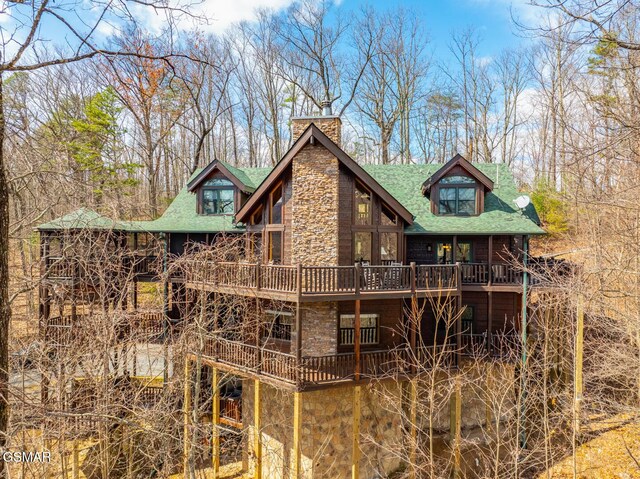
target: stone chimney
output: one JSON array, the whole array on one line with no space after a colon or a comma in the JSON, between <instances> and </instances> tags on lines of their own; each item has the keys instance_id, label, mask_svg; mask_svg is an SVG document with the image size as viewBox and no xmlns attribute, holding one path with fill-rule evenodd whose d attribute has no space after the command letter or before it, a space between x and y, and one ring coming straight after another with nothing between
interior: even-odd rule
<instances>
[{"instance_id":1,"label":"stone chimney","mask_svg":"<svg viewBox=\"0 0 640 479\"><path fill-rule=\"evenodd\" d=\"M311 116L295 117L291 119L292 123L292 138L294 143L312 122L335 143L341 147L341 133L342 125L340 117L332 114L331 106L331 102L325 101L322 105L322 116Z\"/></svg>"}]
</instances>

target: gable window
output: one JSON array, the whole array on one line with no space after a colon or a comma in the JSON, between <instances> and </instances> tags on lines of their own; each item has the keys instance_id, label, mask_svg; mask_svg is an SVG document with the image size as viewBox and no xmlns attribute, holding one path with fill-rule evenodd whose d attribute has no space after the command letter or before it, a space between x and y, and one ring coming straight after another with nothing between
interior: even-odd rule
<instances>
[{"instance_id":1,"label":"gable window","mask_svg":"<svg viewBox=\"0 0 640 479\"><path fill-rule=\"evenodd\" d=\"M381 213L381 225L386 226L393 226L397 225L397 218L396 214L391 211L385 204L382 204Z\"/></svg>"},{"instance_id":2,"label":"gable window","mask_svg":"<svg viewBox=\"0 0 640 479\"><path fill-rule=\"evenodd\" d=\"M265 337L287 341L291 341L291 335L294 323L294 318L293 313L289 312L266 310L268 325L265 331Z\"/></svg>"},{"instance_id":3,"label":"gable window","mask_svg":"<svg viewBox=\"0 0 640 479\"><path fill-rule=\"evenodd\" d=\"M356 183L355 194L355 225L370 225L372 222L372 202L371 193L364 188L360 184Z\"/></svg>"},{"instance_id":4,"label":"gable window","mask_svg":"<svg viewBox=\"0 0 640 479\"><path fill-rule=\"evenodd\" d=\"M378 343L378 332L379 314L360 314L360 344L365 345L372 345ZM339 333L340 345L353 345L355 338L355 314L342 314L340 317Z\"/></svg>"},{"instance_id":5,"label":"gable window","mask_svg":"<svg viewBox=\"0 0 640 479\"><path fill-rule=\"evenodd\" d=\"M448 186L439 188L438 214L443 215L450 215L467 216L476 214L476 188L467 186Z\"/></svg>"},{"instance_id":6,"label":"gable window","mask_svg":"<svg viewBox=\"0 0 640 479\"><path fill-rule=\"evenodd\" d=\"M283 219L283 195L282 182L274 190L271 195L270 200L270 212L269 219L271 224L281 224Z\"/></svg>"},{"instance_id":7,"label":"gable window","mask_svg":"<svg viewBox=\"0 0 640 479\"><path fill-rule=\"evenodd\" d=\"M234 186L232 182L228 180L219 178L212 178L204 183L201 190L201 208L202 214L210 215L234 214Z\"/></svg>"}]
</instances>

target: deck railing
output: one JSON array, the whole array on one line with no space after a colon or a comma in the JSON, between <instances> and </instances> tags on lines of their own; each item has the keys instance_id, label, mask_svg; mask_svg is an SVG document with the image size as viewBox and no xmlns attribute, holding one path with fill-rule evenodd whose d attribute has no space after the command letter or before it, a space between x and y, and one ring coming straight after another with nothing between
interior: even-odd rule
<instances>
[{"instance_id":1,"label":"deck railing","mask_svg":"<svg viewBox=\"0 0 640 479\"><path fill-rule=\"evenodd\" d=\"M226 423L234 427L241 428L242 426L242 406L241 397L220 397L220 415L223 423Z\"/></svg>"},{"instance_id":2,"label":"deck railing","mask_svg":"<svg viewBox=\"0 0 640 479\"><path fill-rule=\"evenodd\" d=\"M74 317L68 314L61 316L54 316L40 322L40 332L42 339L52 346L70 346L73 342L94 333L86 326L91 319L90 314L79 314ZM156 311L138 311L134 312L126 312L126 318L115 325L121 338L127 337L150 343L160 342L164 340L166 324L164 314ZM168 334L176 334L178 330L175 326L169 329Z\"/></svg>"},{"instance_id":3,"label":"deck railing","mask_svg":"<svg viewBox=\"0 0 640 479\"><path fill-rule=\"evenodd\" d=\"M360 293L364 294L376 292L411 292L413 287L417 290L457 289L458 285L457 265L385 266L310 266L266 265L251 263L237 263L194 261L187 269L186 279L191 282L212 284L219 287L238 288L246 288L270 292L297 293L299 286L301 294L306 296L321 295L346 295Z\"/></svg>"},{"instance_id":4,"label":"deck railing","mask_svg":"<svg viewBox=\"0 0 640 479\"><path fill-rule=\"evenodd\" d=\"M489 333L485 332L480 334L461 334L461 352L464 356L473 357L479 357L488 355L494 358L507 359L516 359L520 353L520 346L521 342L520 337L517 333Z\"/></svg>"},{"instance_id":5,"label":"deck railing","mask_svg":"<svg viewBox=\"0 0 640 479\"><path fill-rule=\"evenodd\" d=\"M361 378L378 378L409 374L417 369L437 367L450 367L455 364L453 348L442 346L417 348L415 356L407 346L388 350L361 351L359 365L356 356L353 352L314 356L304 356L298 361L295 355L217 337L208 337L203 355L217 362L235 367L242 371L268 376L292 384L300 385L325 384L353 380L358 369Z\"/></svg>"},{"instance_id":6,"label":"deck railing","mask_svg":"<svg viewBox=\"0 0 640 479\"><path fill-rule=\"evenodd\" d=\"M153 276L158 275L161 271L161 258L156 255L143 255L133 252L131 253L123 254L111 261L107 261L104 259L90 259L82 260L78 258L63 256L48 256L44 262L44 273L47 279L57 280L64 279L78 279L93 278L99 274L108 274L113 273L123 275L128 275L133 269L133 273L140 276Z\"/></svg>"}]
</instances>

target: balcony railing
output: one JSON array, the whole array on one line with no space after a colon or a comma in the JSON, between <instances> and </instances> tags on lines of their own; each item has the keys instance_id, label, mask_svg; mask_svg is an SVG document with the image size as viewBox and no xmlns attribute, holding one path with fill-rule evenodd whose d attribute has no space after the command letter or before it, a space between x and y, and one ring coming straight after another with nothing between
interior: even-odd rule
<instances>
[{"instance_id":1,"label":"balcony railing","mask_svg":"<svg viewBox=\"0 0 640 479\"><path fill-rule=\"evenodd\" d=\"M249 344L216 337L209 337L205 345L204 356L216 362L232 366L240 371L266 376L302 387L353 380L357 371L361 378L377 378L411 374L418 368L431 368L436 364L440 367L450 367L455 364L454 357L455 348L444 346L418 348L414 355L407 346L389 350L361 351L359 363L355 353L342 353L318 356L305 356L298 361L295 355L257 347Z\"/></svg>"},{"instance_id":2,"label":"balcony railing","mask_svg":"<svg viewBox=\"0 0 640 479\"><path fill-rule=\"evenodd\" d=\"M42 339L52 346L70 346L75 341L89 338L94 331L86 326L91 318L85 314L78 314L74 319L71 315L55 316L41 321L40 332ZM165 318L162 312L152 311L137 311L126 313L127 317L113 326L117 329L119 339L134 338L142 342L154 343L163 342L165 335ZM176 334L179 330L174 326L169 330L169 334Z\"/></svg>"},{"instance_id":3,"label":"balcony railing","mask_svg":"<svg viewBox=\"0 0 640 479\"><path fill-rule=\"evenodd\" d=\"M321 296L352 296L357 294L365 296L382 293L400 294L421 291L457 290L458 286L457 265L383 266L306 266L266 265L251 263L233 263L206 261L187 263L186 278L188 282L206 284L219 288L248 289L253 291L276 292L292 295L300 294L312 300Z\"/></svg>"},{"instance_id":4,"label":"balcony railing","mask_svg":"<svg viewBox=\"0 0 640 479\"><path fill-rule=\"evenodd\" d=\"M62 256L53 256L47 257L44 263L44 274L48 280L84 280L93 278L103 275L107 276L119 275L124 277L133 272L136 276L155 276L160 274L162 268L161 259L158 255L142 255L134 253L127 253L113 259L103 258L82 260L78 258Z\"/></svg>"}]
</instances>

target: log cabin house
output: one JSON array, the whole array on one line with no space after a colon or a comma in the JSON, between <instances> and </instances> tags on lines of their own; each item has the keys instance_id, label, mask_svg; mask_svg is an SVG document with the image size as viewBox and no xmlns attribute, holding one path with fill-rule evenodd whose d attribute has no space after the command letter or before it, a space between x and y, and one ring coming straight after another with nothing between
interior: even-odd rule
<instances>
[{"instance_id":1,"label":"log cabin house","mask_svg":"<svg viewBox=\"0 0 640 479\"><path fill-rule=\"evenodd\" d=\"M400 466L395 458L386 456L371 465L341 433L367 427L359 411L376 400L361 387L379 380L409 381L418 369L409 358L423 359L425 366L437 354L446 359L441 363L454 369L471 356L487 361L514 361L510 345L517 342L529 286L537 287L526 267L529 237L544 234L532 204L521 210L514 201L520 194L505 164L472 164L459 154L443 164L359 165L341 147L341 119L333 115L292 119L294 144L274 168L238 168L218 159L196 172L160 218L145 222L113 221L85 209L39 226L43 264L40 306L44 337L52 340L56 325L78 323L77 313L53 315L54 285L66 281L77 282L82 273L60 244L69 230L109 231L134 270L135 280L129 307L137 308L137 282L158 281L158 269L167 268L167 258L182 256L190 243L213 243L221 234L243 236L248 258L233 262L201 262L184 274L166 277L165 310L150 329L156 337L166 338L168 329L184 320L185 309L173 306L224 295L248 297L262 321L257 330L231 335L209 335L202 358L211 371L215 424L233 424L250 432L246 445L245 467L258 477L373 477L373 470L389 472ZM221 394L217 383L222 371L237 376L243 385L233 401ZM394 441L402 431L398 418L389 413L380 441ZM321 437L332 437L325 453L336 456L330 466L313 461ZM275 427L274 409L292 410L286 429ZM211 327L219 331L226 318L214 318ZM161 246L152 255L144 252L152 241ZM448 318L442 318L443 303L452 305ZM220 444L214 440L214 469ZM335 444L346 441L348 453Z\"/></svg>"}]
</instances>

